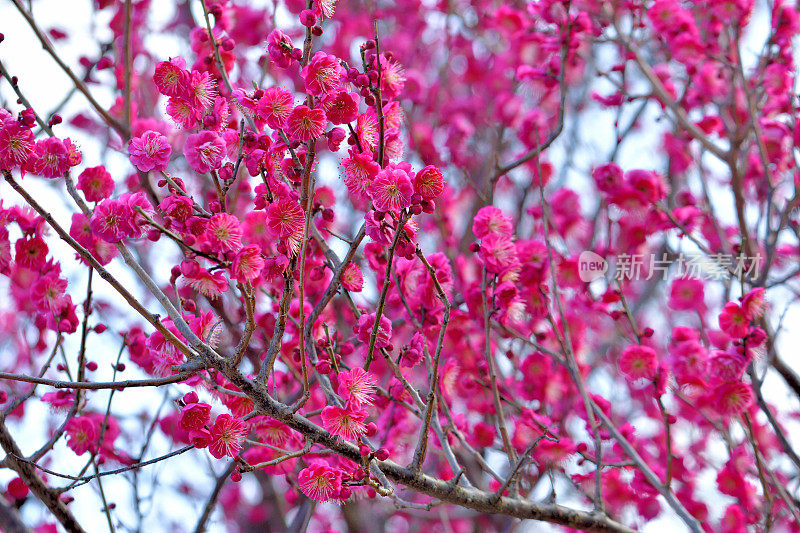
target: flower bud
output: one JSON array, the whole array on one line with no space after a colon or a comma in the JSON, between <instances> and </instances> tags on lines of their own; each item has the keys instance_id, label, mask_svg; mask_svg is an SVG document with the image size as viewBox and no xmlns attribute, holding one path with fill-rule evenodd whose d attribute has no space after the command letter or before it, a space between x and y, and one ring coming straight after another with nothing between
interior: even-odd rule
<instances>
[{"instance_id":1,"label":"flower bud","mask_svg":"<svg viewBox=\"0 0 800 533\"><path fill-rule=\"evenodd\" d=\"M311 27L315 25L317 20L312 10L306 9L301 12L299 17L302 25L307 27Z\"/></svg>"},{"instance_id":2,"label":"flower bud","mask_svg":"<svg viewBox=\"0 0 800 533\"><path fill-rule=\"evenodd\" d=\"M384 448L380 448L375 452L375 456L378 460L383 461L387 460L389 457L389 451Z\"/></svg>"}]
</instances>

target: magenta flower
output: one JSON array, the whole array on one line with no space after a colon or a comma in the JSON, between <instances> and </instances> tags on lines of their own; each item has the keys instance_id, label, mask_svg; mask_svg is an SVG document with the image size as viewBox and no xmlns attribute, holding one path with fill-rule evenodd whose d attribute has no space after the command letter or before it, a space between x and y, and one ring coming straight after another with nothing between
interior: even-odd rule
<instances>
[{"instance_id":1,"label":"magenta flower","mask_svg":"<svg viewBox=\"0 0 800 533\"><path fill-rule=\"evenodd\" d=\"M221 137L214 131L204 130L195 134L189 135L184 146L183 152L190 167L198 173L206 173L212 170L220 167L225 154L225 144Z\"/></svg>"},{"instance_id":2,"label":"magenta flower","mask_svg":"<svg viewBox=\"0 0 800 533\"><path fill-rule=\"evenodd\" d=\"M228 281L225 276L218 272L211 273L204 269L200 269L198 272L184 275L185 283L195 291L213 300L221 295L228 290Z\"/></svg>"},{"instance_id":3,"label":"magenta flower","mask_svg":"<svg viewBox=\"0 0 800 533\"><path fill-rule=\"evenodd\" d=\"M171 97L168 101L166 108L167 114L179 125L183 128L188 130L193 128L199 123L200 114L192 105L188 99L181 97Z\"/></svg>"},{"instance_id":4,"label":"magenta flower","mask_svg":"<svg viewBox=\"0 0 800 533\"><path fill-rule=\"evenodd\" d=\"M373 375L365 371L360 367L356 366L351 371L338 373L338 381L337 393L343 398L358 405L372 403L371 397L375 391L376 378Z\"/></svg>"},{"instance_id":5,"label":"magenta flower","mask_svg":"<svg viewBox=\"0 0 800 533\"><path fill-rule=\"evenodd\" d=\"M270 232L276 237L284 239L302 233L305 219L304 211L296 201L288 199L282 199L269 205L267 209L267 218L266 222Z\"/></svg>"},{"instance_id":6,"label":"magenta flower","mask_svg":"<svg viewBox=\"0 0 800 533\"><path fill-rule=\"evenodd\" d=\"M482 239L480 249L480 257L489 272L499 274L515 268L519 266L519 262L514 244L510 237L494 233L490 233Z\"/></svg>"},{"instance_id":7,"label":"magenta flower","mask_svg":"<svg viewBox=\"0 0 800 533\"><path fill-rule=\"evenodd\" d=\"M329 93L322 101L322 105L327 117L328 121L334 124L346 124L356 120L358 112L358 98L356 94L345 91L340 91L335 93Z\"/></svg>"},{"instance_id":8,"label":"magenta flower","mask_svg":"<svg viewBox=\"0 0 800 533\"><path fill-rule=\"evenodd\" d=\"M711 392L714 407L718 414L725 416L735 416L743 412L751 406L754 400L754 396L750 387L744 383L739 381L735 382L726 382L719 385Z\"/></svg>"},{"instance_id":9,"label":"magenta flower","mask_svg":"<svg viewBox=\"0 0 800 533\"><path fill-rule=\"evenodd\" d=\"M209 221L204 234L213 251L218 252L224 252L237 249L241 246L241 242L242 232L238 218L232 215L225 213L218 213L212 217Z\"/></svg>"},{"instance_id":10,"label":"magenta flower","mask_svg":"<svg viewBox=\"0 0 800 533\"><path fill-rule=\"evenodd\" d=\"M181 96L187 93L189 84L191 77L189 73L185 68L186 64L182 58L173 58L169 61L162 61L157 64L153 76L153 80L159 92L164 95L171 97Z\"/></svg>"},{"instance_id":11,"label":"magenta flower","mask_svg":"<svg viewBox=\"0 0 800 533\"><path fill-rule=\"evenodd\" d=\"M305 88L307 93L314 96L319 96L327 94L339 88L341 84L341 80L345 73L344 68L340 65L339 60L336 56L330 55L318 50L314 55L306 66L302 69L301 74L305 81Z\"/></svg>"},{"instance_id":12,"label":"magenta flower","mask_svg":"<svg viewBox=\"0 0 800 533\"><path fill-rule=\"evenodd\" d=\"M198 430L203 428L210 420L210 414L211 406L206 403L189 403L184 406L179 415L179 421L180 427L187 431Z\"/></svg>"},{"instance_id":13,"label":"magenta flower","mask_svg":"<svg viewBox=\"0 0 800 533\"><path fill-rule=\"evenodd\" d=\"M714 350L708 362L708 376L712 382L732 382L740 380L749 361L745 356L735 351L730 350L726 351L718 350Z\"/></svg>"},{"instance_id":14,"label":"magenta flower","mask_svg":"<svg viewBox=\"0 0 800 533\"><path fill-rule=\"evenodd\" d=\"M669 300L668 305L671 309L680 310L702 310L704 306L704 286L701 280L689 278L681 278L673 281L670 287Z\"/></svg>"},{"instance_id":15,"label":"magenta flower","mask_svg":"<svg viewBox=\"0 0 800 533\"><path fill-rule=\"evenodd\" d=\"M242 442L248 432L247 424L242 420L227 414L223 414L218 416L210 430L211 441L208 446L210 452L214 457L219 458L225 456L234 457L240 451Z\"/></svg>"},{"instance_id":16,"label":"magenta flower","mask_svg":"<svg viewBox=\"0 0 800 533\"><path fill-rule=\"evenodd\" d=\"M48 247L42 238L38 236L29 237L17 240L15 244L15 261L17 265L34 270L38 270L45 264L48 252Z\"/></svg>"},{"instance_id":17,"label":"magenta flower","mask_svg":"<svg viewBox=\"0 0 800 533\"><path fill-rule=\"evenodd\" d=\"M129 143L130 162L137 167L137 169L143 172L147 172L152 170L161 171L166 169L168 164L171 153L171 148L168 140L164 135L152 130L148 130L138 137L132 138Z\"/></svg>"},{"instance_id":18,"label":"magenta flower","mask_svg":"<svg viewBox=\"0 0 800 533\"><path fill-rule=\"evenodd\" d=\"M98 202L110 196L114 189L114 180L103 166L86 168L79 176L77 184L77 188L82 191L87 201L92 202Z\"/></svg>"},{"instance_id":19,"label":"magenta flower","mask_svg":"<svg viewBox=\"0 0 800 533\"><path fill-rule=\"evenodd\" d=\"M647 346L639 345L632 345L625 348L619 357L618 362L619 368L622 373L631 380L646 379L651 380L655 378L658 365L656 353L653 349Z\"/></svg>"},{"instance_id":20,"label":"magenta flower","mask_svg":"<svg viewBox=\"0 0 800 533\"><path fill-rule=\"evenodd\" d=\"M25 164L34 151L35 145L35 139L33 134L29 128L25 127L15 120L9 119L0 122L0 168L10 170L21 166Z\"/></svg>"},{"instance_id":21,"label":"magenta flower","mask_svg":"<svg viewBox=\"0 0 800 533\"><path fill-rule=\"evenodd\" d=\"M376 210L381 211L390 211L398 214L402 208L411 206L411 199L413 192L413 187L408 173L403 170L395 168L396 169L385 169L381 171L373 182L368 192Z\"/></svg>"},{"instance_id":22,"label":"magenta flower","mask_svg":"<svg viewBox=\"0 0 800 533\"><path fill-rule=\"evenodd\" d=\"M381 61L382 70L381 83L382 94L389 98L395 98L401 94L406 82L406 76L405 69L399 64L394 61L388 61L385 54Z\"/></svg>"},{"instance_id":23,"label":"magenta flower","mask_svg":"<svg viewBox=\"0 0 800 533\"><path fill-rule=\"evenodd\" d=\"M429 165L418 172L415 176L413 182L414 188L414 192L420 195L426 200L435 200L444 191L444 179L442 174L435 166Z\"/></svg>"},{"instance_id":24,"label":"magenta flower","mask_svg":"<svg viewBox=\"0 0 800 533\"><path fill-rule=\"evenodd\" d=\"M746 294L742 298L741 306L747 320L752 321L761 317L766 309L765 290L763 287L757 287L752 289Z\"/></svg>"},{"instance_id":25,"label":"magenta flower","mask_svg":"<svg viewBox=\"0 0 800 533\"><path fill-rule=\"evenodd\" d=\"M93 213L90 222L93 232L103 240L112 244L121 241L125 236L132 214L129 207L122 201L115 199L107 199L98 204Z\"/></svg>"},{"instance_id":26,"label":"magenta flower","mask_svg":"<svg viewBox=\"0 0 800 533\"><path fill-rule=\"evenodd\" d=\"M65 294L67 287L67 281L59 277L57 272L52 271L47 274L37 279L31 287L31 300L34 306L39 312L46 313L54 313L61 309L67 301Z\"/></svg>"},{"instance_id":27,"label":"magenta flower","mask_svg":"<svg viewBox=\"0 0 800 533\"><path fill-rule=\"evenodd\" d=\"M286 128L291 138L303 141L307 141L314 138L320 137L324 132L326 124L325 112L321 109L311 109L304 105L301 105L294 108L287 119L286 124Z\"/></svg>"},{"instance_id":28,"label":"magenta flower","mask_svg":"<svg viewBox=\"0 0 800 533\"><path fill-rule=\"evenodd\" d=\"M231 266L231 271L235 279L241 283L246 283L251 282L259 276L264 267L264 260L261 254L261 249L255 245L250 245L241 249L235 256Z\"/></svg>"},{"instance_id":29,"label":"magenta flower","mask_svg":"<svg viewBox=\"0 0 800 533\"><path fill-rule=\"evenodd\" d=\"M266 90L263 96L259 99L256 110L256 117L266 122L270 128L276 129L284 127L286 121L294 105L294 98L291 92L275 87Z\"/></svg>"},{"instance_id":30,"label":"magenta flower","mask_svg":"<svg viewBox=\"0 0 800 533\"><path fill-rule=\"evenodd\" d=\"M356 153L351 150L350 157L342 160L342 165L344 169L345 175L344 181L349 193L358 200L369 200L369 192L372 182L377 176L381 169L370 154L364 153Z\"/></svg>"},{"instance_id":31,"label":"magenta flower","mask_svg":"<svg viewBox=\"0 0 800 533\"><path fill-rule=\"evenodd\" d=\"M505 215L499 208L492 206L485 206L478 211L473 219L472 231L477 238L482 239L488 235L492 234L509 237L513 234L513 225L511 219Z\"/></svg>"},{"instance_id":32,"label":"magenta flower","mask_svg":"<svg viewBox=\"0 0 800 533\"><path fill-rule=\"evenodd\" d=\"M51 137L36 143L34 155L33 172L47 178L54 178L62 176L70 169L69 158L69 152L63 141L55 137Z\"/></svg>"},{"instance_id":33,"label":"magenta flower","mask_svg":"<svg viewBox=\"0 0 800 533\"><path fill-rule=\"evenodd\" d=\"M321 415L323 427L331 433L349 441L353 441L366 434L366 427L364 421L368 415L367 411L353 407L348 404L347 408L342 408L334 406L327 406L322 410Z\"/></svg>"},{"instance_id":34,"label":"magenta flower","mask_svg":"<svg viewBox=\"0 0 800 533\"><path fill-rule=\"evenodd\" d=\"M746 316L742 308L737 304L733 302L727 302L723 308L719 316L719 324L720 328L733 338L741 338L745 336L749 325L749 321Z\"/></svg>"},{"instance_id":35,"label":"magenta flower","mask_svg":"<svg viewBox=\"0 0 800 533\"><path fill-rule=\"evenodd\" d=\"M268 44L267 48L270 58L277 63L280 68L287 68L294 60L299 59L300 55L296 55L295 51L302 53L299 49L294 49L292 39L281 30L275 29L268 35L267 40Z\"/></svg>"},{"instance_id":36,"label":"magenta flower","mask_svg":"<svg viewBox=\"0 0 800 533\"><path fill-rule=\"evenodd\" d=\"M342 286L347 290L351 292L361 292L363 288L363 275L359 266L354 263L349 263L342 273L341 280Z\"/></svg>"},{"instance_id":37,"label":"magenta flower","mask_svg":"<svg viewBox=\"0 0 800 533\"><path fill-rule=\"evenodd\" d=\"M198 114L202 115L206 111L210 110L214 103L217 93L216 87L218 82L207 72L201 72L197 70L192 70L187 93L187 98L192 106Z\"/></svg>"},{"instance_id":38,"label":"magenta flower","mask_svg":"<svg viewBox=\"0 0 800 533\"><path fill-rule=\"evenodd\" d=\"M65 426L65 432L67 436L67 446L78 455L82 455L88 451L92 450L97 444L97 429L94 422L87 416L72 417Z\"/></svg>"},{"instance_id":39,"label":"magenta flower","mask_svg":"<svg viewBox=\"0 0 800 533\"><path fill-rule=\"evenodd\" d=\"M370 341L371 335L374 327L376 314L372 313L370 314L362 314L359 318L358 322L356 326L358 339L367 345ZM392 322L385 316L381 316L380 324L378 328L375 344L375 349L389 347L392 331Z\"/></svg>"},{"instance_id":40,"label":"magenta flower","mask_svg":"<svg viewBox=\"0 0 800 533\"><path fill-rule=\"evenodd\" d=\"M300 471L298 475L298 481L301 491L309 498L315 501L326 501L336 496L339 492L341 488L342 476L340 471L322 463L315 463Z\"/></svg>"}]
</instances>

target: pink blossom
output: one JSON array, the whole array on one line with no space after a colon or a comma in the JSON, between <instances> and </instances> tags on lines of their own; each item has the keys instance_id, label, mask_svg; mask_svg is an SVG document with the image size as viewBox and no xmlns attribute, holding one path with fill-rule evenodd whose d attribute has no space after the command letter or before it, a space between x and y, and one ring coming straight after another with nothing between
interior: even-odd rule
<instances>
[{"instance_id":1,"label":"pink blossom","mask_svg":"<svg viewBox=\"0 0 800 533\"><path fill-rule=\"evenodd\" d=\"M380 166L374 162L373 158L370 154L364 153L355 153L351 150L350 157L342 160L342 164L345 174L345 185L352 196L359 200L367 200L369 197L369 191L373 181L377 176L380 170Z\"/></svg>"},{"instance_id":2,"label":"pink blossom","mask_svg":"<svg viewBox=\"0 0 800 533\"><path fill-rule=\"evenodd\" d=\"M180 427L188 431L198 430L203 428L210 420L210 414L211 406L207 403L189 403L180 411L179 421Z\"/></svg>"},{"instance_id":3,"label":"pink blossom","mask_svg":"<svg viewBox=\"0 0 800 533\"><path fill-rule=\"evenodd\" d=\"M267 48L270 58L277 63L280 68L287 68L295 60L299 58L302 53L299 49L294 48L291 38L282 31L278 29L274 29L268 36L267 40L268 44ZM300 51L300 55L295 54L294 50Z\"/></svg>"},{"instance_id":4,"label":"pink blossom","mask_svg":"<svg viewBox=\"0 0 800 533\"><path fill-rule=\"evenodd\" d=\"M99 237L105 241L111 243L116 243L122 240L125 236L132 214L128 206L123 202L117 199L106 199L98 204L93 213L90 222L93 232Z\"/></svg>"},{"instance_id":5,"label":"pink blossom","mask_svg":"<svg viewBox=\"0 0 800 533\"><path fill-rule=\"evenodd\" d=\"M217 95L216 82L208 72L200 72L196 70L192 70L187 94L190 104L197 112L201 114L211 109Z\"/></svg>"},{"instance_id":6,"label":"pink blossom","mask_svg":"<svg viewBox=\"0 0 800 533\"><path fill-rule=\"evenodd\" d=\"M174 222L179 222L181 227L193 214L193 203L191 198L184 196L174 195L170 195L165 197L159 205L159 209Z\"/></svg>"},{"instance_id":7,"label":"pink blossom","mask_svg":"<svg viewBox=\"0 0 800 533\"><path fill-rule=\"evenodd\" d=\"M349 263L342 273L341 280L342 286L347 290L351 292L361 292L363 288L363 276L361 270L358 265L354 263Z\"/></svg>"},{"instance_id":8,"label":"pink blossom","mask_svg":"<svg viewBox=\"0 0 800 533\"><path fill-rule=\"evenodd\" d=\"M62 176L69 170L69 153L63 141L55 137L51 137L36 143L34 155L33 172L47 178L54 178Z\"/></svg>"},{"instance_id":9,"label":"pink blossom","mask_svg":"<svg viewBox=\"0 0 800 533\"><path fill-rule=\"evenodd\" d=\"M323 109L311 109L303 104L294 108L289 115L286 122L286 130L290 137L301 141L305 141L322 136L327 122Z\"/></svg>"},{"instance_id":10,"label":"pink blossom","mask_svg":"<svg viewBox=\"0 0 800 533\"><path fill-rule=\"evenodd\" d=\"M742 301L741 306L745 316L748 321L756 320L762 316L766 307L765 295L765 291L763 287L755 287L742 297Z\"/></svg>"},{"instance_id":11,"label":"pink blossom","mask_svg":"<svg viewBox=\"0 0 800 533\"><path fill-rule=\"evenodd\" d=\"M295 236L303 231L303 225L305 221L305 215L302 208L296 201L288 199L283 199L269 205L267 212L267 218L266 222L271 234L279 238L285 238Z\"/></svg>"},{"instance_id":12,"label":"pink blossom","mask_svg":"<svg viewBox=\"0 0 800 533\"><path fill-rule=\"evenodd\" d=\"M712 381L719 382L731 382L738 381L742 376L749 361L743 355L731 350L724 351L720 350L716 350L712 352L711 357L708 362L708 374Z\"/></svg>"},{"instance_id":13,"label":"pink blossom","mask_svg":"<svg viewBox=\"0 0 800 533\"><path fill-rule=\"evenodd\" d=\"M35 145L35 139L33 134L29 128L25 127L15 120L8 119L4 121L0 121L0 168L11 170L25 164L34 151Z\"/></svg>"},{"instance_id":14,"label":"pink blossom","mask_svg":"<svg viewBox=\"0 0 800 533\"><path fill-rule=\"evenodd\" d=\"M271 87L265 91L263 96L259 99L256 111L256 115L259 119L264 120L269 127L276 129L284 127L286 121L293 108L294 102L294 97L290 92L276 87Z\"/></svg>"},{"instance_id":15,"label":"pink blossom","mask_svg":"<svg viewBox=\"0 0 800 533\"><path fill-rule=\"evenodd\" d=\"M359 317L358 322L356 327L359 340L366 344L370 342L371 337L375 322L375 313L363 314ZM385 316L381 316L375 342L375 348L378 349L389 346L392 332L392 325L390 320Z\"/></svg>"},{"instance_id":16,"label":"pink blossom","mask_svg":"<svg viewBox=\"0 0 800 533\"><path fill-rule=\"evenodd\" d=\"M192 129L198 124L200 113L193 107L191 102L187 99L182 97L171 97L168 101L166 108L167 113L177 124L185 129Z\"/></svg>"},{"instance_id":17,"label":"pink blossom","mask_svg":"<svg viewBox=\"0 0 800 533\"><path fill-rule=\"evenodd\" d=\"M298 475L298 481L301 491L309 498L315 501L326 501L335 497L339 492L341 488L341 472L325 464L319 463L315 463L300 471Z\"/></svg>"},{"instance_id":18,"label":"pink blossom","mask_svg":"<svg viewBox=\"0 0 800 533\"><path fill-rule=\"evenodd\" d=\"M241 245L242 232L238 218L232 215L225 213L219 213L211 217L206 228L204 235L212 250L219 252L223 252L238 249Z\"/></svg>"},{"instance_id":19,"label":"pink blossom","mask_svg":"<svg viewBox=\"0 0 800 533\"><path fill-rule=\"evenodd\" d=\"M189 440L192 445L198 449L202 449L210 446L212 442L212 436L210 430L203 428L198 429L189 431Z\"/></svg>"},{"instance_id":20,"label":"pink blossom","mask_svg":"<svg viewBox=\"0 0 800 533\"><path fill-rule=\"evenodd\" d=\"M413 193L413 188L410 177L404 170L398 169L385 169L380 172L372 183L368 191L371 199L376 210L383 211L390 211L398 214L402 208L411 206L411 197Z\"/></svg>"},{"instance_id":21,"label":"pink blossom","mask_svg":"<svg viewBox=\"0 0 800 533\"><path fill-rule=\"evenodd\" d=\"M490 234L509 237L513 234L513 227L511 219L503 214L499 208L492 206L487 206L479 209L473 220L472 230L476 237L481 239Z\"/></svg>"},{"instance_id":22,"label":"pink blossom","mask_svg":"<svg viewBox=\"0 0 800 533\"><path fill-rule=\"evenodd\" d=\"M510 237L494 233L490 233L482 239L480 249L480 256L486 266L487 271L497 274L502 273L519 265L519 261L516 254L516 249Z\"/></svg>"},{"instance_id":23,"label":"pink blossom","mask_svg":"<svg viewBox=\"0 0 800 533\"><path fill-rule=\"evenodd\" d=\"M720 328L734 338L741 338L745 336L749 325L749 321L741 307L737 304L733 302L727 302L723 308L719 316L719 322Z\"/></svg>"},{"instance_id":24,"label":"pink blossom","mask_svg":"<svg viewBox=\"0 0 800 533\"><path fill-rule=\"evenodd\" d=\"M322 101L322 105L327 117L328 121L333 124L345 124L353 122L357 118L358 110L358 99L356 94L345 91L338 91L340 92L327 94Z\"/></svg>"},{"instance_id":25,"label":"pink blossom","mask_svg":"<svg viewBox=\"0 0 800 533\"><path fill-rule=\"evenodd\" d=\"M301 74L305 81L305 88L307 93L314 96L319 96L327 94L333 91L339 87L341 83L341 79L345 73L344 68L340 65L337 57L318 51L314 55L310 60L307 66L302 69Z\"/></svg>"},{"instance_id":26,"label":"pink blossom","mask_svg":"<svg viewBox=\"0 0 800 533\"><path fill-rule=\"evenodd\" d=\"M52 271L47 274L37 279L31 287L31 300L37 310L43 313L50 313L57 312L66 304L65 294L67 287L67 281L59 277L57 272Z\"/></svg>"},{"instance_id":27,"label":"pink blossom","mask_svg":"<svg viewBox=\"0 0 800 533\"><path fill-rule=\"evenodd\" d=\"M38 236L33 236L26 238L17 240L15 244L15 261L17 265L29 268L36 271L44 265L49 250L46 244L42 238Z\"/></svg>"},{"instance_id":28,"label":"pink blossom","mask_svg":"<svg viewBox=\"0 0 800 533\"><path fill-rule=\"evenodd\" d=\"M741 382L724 382L716 387L712 392L715 410L721 415L726 416L734 416L740 414L751 406L754 400L753 394L751 388L747 385Z\"/></svg>"},{"instance_id":29,"label":"pink blossom","mask_svg":"<svg viewBox=\"0 0 800 533\"><path fill-rule=\"evenodd\" d=\"M372 403L371 397L375 390L376 379L373 375L365 371L360 367L356 366L350 372L340 372L338 376L338 382L337 393L344 399L357 405Z\"/></svg>"},{"instance_id":30,"label":"pink blossom","mask_svg":"<svg viewBox=\"0 0 800 533\"><path fill-rule=\"evenodd\" d=\"M324 428L333 434L339 436L348 441L353 441L366 434L366 427L364 421L368 415L367 411L349 405L344 409L334 406L327 406L322 411L321 416Z\"/></svg>"},{"instance_id":31,"label":"pink blossom","mask_svg":"<svg viewBox=\"0 0 800 533\"><path fill-rule=\"evenodd\" d=\"M241 283L246 283L251 282L259 276L264 266L264 260L261 255L261 251L259 247L254 245L250 245L242 248L235 256L231 266L231 270L234 278Z\"/></svg>"},{"instance_id":32,"label":"pink blossom","mask_svg":"<svg viewBox=\"0 0 800 533\"><path fill-rule=\"evenodd\" d=\"M186 64L182 58L173 58L168 61L162 61L157 64L153 76L153 80L159 92L164 95L171 97L183 96L187 91L191 76L185 68Z\"/></svg>"},{"instance_id":33,"label":"pink blossom","mask_svg":"<svg viewBox=\"0 0 800 533\"><path fill-rule=\"evenodd\" d=\"M110 196L114 189L114 180L103 166L86 168L79 176L77 184L77 188L82 191L87 201L92 202L98 202Z\"/></svg>"},{"instance_id":34,"label":"pink blossom","mask_svg":"<svg viewBox=\"0 0 800 533\"><path fill-rule=\"evenodd\" d=\"M211 440L208 446L210 452L214 457L219 458L226 456L233 457L237 455L241 448L242 442L248 432L247 424L242 420L227 414L223 414L218 416L210 430Z\"/></svg>"},{"instance_id":35,"label":"pink blossom","mask_svg":"<svg viewBox=\"0 0 800 533\"><path fill-rule=\"evenodd\" d=\"M149 130L138 137L132 138L129 143L129 150L131 163L135 165L137 169L143 172L147 172L152 170L161 171L166 169L172 151L168 140L164 135L155 131Z\"/></svg>"},{"instance_id":36,"label":"pink blossom","mask_svg":"<svg viewBox=\"0 0 800 533\"><path fill-rule=\"evenodd\" d=\"M200 174L209 172L220 167L225 154L225 144L221 137L215 132L207 130L202 131L188 136L183 151L186 160L191 168Z\"/></svg>"},{"instance_id":37,"label":"pink blossom","mask_svg":"<svg viewBox=\"0 0 800 533\"><path fill-rule=\"evenodd\" d=\"M424 200L434 200L442 194L444 187L444 181L442 173L434 166L430 165L421 170L415 175L414 182L414 192L420 195Z\"/></svg>"},{"instance_id":38,"label":"pink blossom","mask_svg":"<svg viewBox=\"0 0 800 533\"><path fill-rule=\"evenodd\" d=\"M690 278L680 278L673 281L670 287L670 296L668 304L670 308L677 310L692 310L701 311L704 307L704 285L701 280Z\"/></svg>"},{"instance_id":39,"label":"pink blossom","mask_svg":"<svg viewBox=\"0 0 800 533\"><path fill-rule=\"evenodd\" d=\"M390 61L385 55L381 60L382 73L381 74L381 86L382 94L389 98L395 98L401 94L406 82L406 76L405 69L395 61Z\"/></svg>"},{"instance_id":40,"label":"pink blossom","mask_svg":"<svg viewBox=\"0 0 800 533\"><path fill-rule=\"evenodd\" d=\"M93 450L97 444L97 429L93 421L88 416L78 416L70 419L65 426L65 430L67 437L67 446L77 455L82 455L88 451Z\"/></svg>"},{"instance_id":41,"label":"pink blossom","mask_svg":"<svg viewBox=\"0 0 800 533\"><path fill-rule=\"evenodd\" d=\"M637 345L632 345L625 348L619 357L618 362L619 368L622 373L631 380L645 379L650 380L655 378L658 363L656 353L653 349L647 346Z\"/></svg>"}]
</instances>

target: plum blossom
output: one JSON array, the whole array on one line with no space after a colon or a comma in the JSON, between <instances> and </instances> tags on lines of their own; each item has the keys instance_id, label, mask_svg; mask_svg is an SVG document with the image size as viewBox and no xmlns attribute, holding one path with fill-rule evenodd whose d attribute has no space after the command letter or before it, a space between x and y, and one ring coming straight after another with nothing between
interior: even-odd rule
<instances>
[{"instance_id":1,"label":"plum blossom","mask_svg":"<svg viewBox=\"0 0 800 533\"><path fill-rule=\"evenodd\" d=\"M232 457L236 456L241 449L242 442L248 432L247 424L242 420L227 414L221 414L216 419L210 430L210 442L208 445L209 452L218 459L224 456Z\"/></svg>"},{"instance_id":2,"label":"plum blossom","mask_svg":"<svg viewBox=\"0 0 800 533\"><path fill-rule=\"evenodd\" d=\"M651 380L655 378L656 373L658 366L656 352L651 348L647 346L637 345L632 345L625 348L619 357L618 362L620 370L625 376L632 380L645 379Z\"/></svg>"},{"instance_id":3,"label":"plum blossom","mask_svg":"<svg viewBox=\"0 0 800 533\"><path fill-rule=\"evenodd\" d=\"M166 170L172 150L168 140L164 135L155 131L149 130L138 137L132 138L129 142L129 151L131 163L135 165L137 169L143 172L147 172L152 170L159 171Z\"/></svg>"},{"instance_id":4,"label":"plum blossom","mask_svg":"<svg viewBox=\"0 0 800 533\"><path fill-rule=\"evenodd\" d=\"M112 193L114 189L114 181L110 174L103 166L86 168L78 177L77 188L83 192L87 201L92 202L97 202L109 197Z\"/></svg>"},{"instance_id":5,"label":"plum blossom","mask_svg":"<svg viewBox=\"0 0 800 533\"><path fill-rule=\"evenodd\" d=\"M339 492L342 486L341 473L339 470L322 463L315 463L300 471L298 475L298 480L301 491L310 499L321 502L327 501L335 497Z\"/></svg>"},{"instance_id":6,"label":"plum blossom","mask_svg":"<svg viewBox=\"0 0 800 533\"><path fill-rule=\"evenodd\" d=\"M219 213L211 217L206 227L204 235L212 250L219 252L224 252L238 249L241 245L242 233L239 220L235 216L225 213Z\"/></svg>"},{"instance_id":7,"label":"plum blossom","mask_svg":"<svg viewBox=\"0 0 800 533\"><path fill-rule=\"evenodd\" d=\"M319 96L327 94L338 88L345 73L344 68L340 65L337 57L320 51L315 53L307 65L301 70L301 75L305 81L305 88L307 93L314 96Z\"/></svg>"},{"instance_id":8,"label":"plum blossom","mask_svg":"<svg viewBox=\"0 0 800 533\"><path fill-rule=\"evenodd\" d=\"M322 136L324 132L327 120L326 121L325 112L321 109L311 109L303 104L294 108L286 119L286 129L290 137L301 141L305 141Z\"/></svg>"},{"instance_id":9,"label":"plum blossom","mask_svg":"<svg viewBox=\"0 0 800 533\"><path fill-rule=\"evenodd\" d=\"M256 116L260 119L266 122L268 126L275 129L284 127L286 121L293 108L294 102L294 98L290 92L276 87L271 87L265 91L263 95L258 102L256 112Z\"/></svg>"},{"instance_id":10,"label":"plum blossom","mask_svg":"<svg viewBox=\"0 0 800 533\"><path fill-rule=\"evenodd\" d=\"M199 133L189 135L186 140L183 150L186 160L192 169L201 174L219 168L225 155L225 144L221 137L213 131L204 130Z\"/></svg>"},{"instance_id":11,"label":"plum blossom","mask_svg":"<svg viewBox=\"0 0 800 533\"><path fill-rule=\"evenodd\" d=\"M411 197L413 193L413 188L410 177L407 172L398 168L393 169L385 169L379 172L369 188L368 192L375 208L380 211L390 211L398 214L401 209L411 206Z\"/></svg>"},{"instance_id":12,"label":"plum blossom","mask_svg":"<svg viewBox=\"0 0 800 533\"><path fill-rule=\"evenodd\" d=\"M339 436L348 441L353 441L366 434L366 427L364 421L368 415L367 411L354 406L348 405L345 409L334 406L328 406L323 409L321 415L323 427L335 435Z\"/></svg>"}]
</instances>

